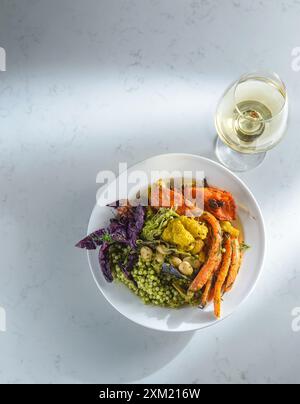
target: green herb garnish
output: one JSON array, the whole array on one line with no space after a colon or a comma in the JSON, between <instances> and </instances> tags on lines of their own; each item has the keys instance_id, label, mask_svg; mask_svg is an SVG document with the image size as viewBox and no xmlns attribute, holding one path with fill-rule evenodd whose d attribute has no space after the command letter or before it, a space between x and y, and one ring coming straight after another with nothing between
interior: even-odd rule
<instances>
[{"instance_id":1,"label":"green herb garnish","mask_svg":"<svg viewBox=\"0 0 300 404\"><path fill-rule=\"evenodd\" d=\"M241 243L240 246L240 251L243 252L251 248L250 246L245 243Z\"/></svg>"}]
</instances>

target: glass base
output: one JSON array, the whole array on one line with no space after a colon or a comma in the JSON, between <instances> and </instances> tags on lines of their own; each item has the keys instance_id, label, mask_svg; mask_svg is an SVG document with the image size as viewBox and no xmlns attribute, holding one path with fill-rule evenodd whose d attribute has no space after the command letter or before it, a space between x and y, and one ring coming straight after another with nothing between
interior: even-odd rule
<instances>
[{"instance_id":1,"label":"glass base","mask_svg":"<svg viewBox=\"0 0 300 404\"><path fill-rule=\"evenodd\" d=\"M267 153L251 154L240 153L234 150L229 147L218 137L216 143L216 147L215 149L216 155L220 162L226 167L233 171L238 172L242 172L250 170L255 168L259 166L263 161Z\"/></svg>"}]
</instances>

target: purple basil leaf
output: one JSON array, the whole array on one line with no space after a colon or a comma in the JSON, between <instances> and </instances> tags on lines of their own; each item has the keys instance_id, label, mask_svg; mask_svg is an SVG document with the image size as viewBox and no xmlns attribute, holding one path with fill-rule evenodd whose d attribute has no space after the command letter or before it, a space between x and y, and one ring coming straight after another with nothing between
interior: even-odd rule
<instances>
[{"instance_id":1,"label":"purple basil leaf","mask_svg":"<svg viewBox=\"0 0 300 404\"><path fill-rule=\"evenodd\" d=\"M127 231L126 226L116 219L112 219L110 224L108 228L108 232L113 240L117 242L123 243L127 244L128 242L127 235Z\"/></svg>"},{"instance_id":2,"label":"purple basil leaf","mask_svg":"<svg viewBox=\"0 0 300 404\"><path fill-rule=\"evenodd\" d=\"M101 229L92 233L76 244L76 247L83 248L90 250L94 250L100 245L99 254L99 260L100 266L105 278L108 282L112 282L113 278L109 261L109 247L111 242L114 242L130 246L132 249L136 249L136 242L144 224L145 216L145 208L141 206L129 207L121 213L115 218L110 220L110 224L107 229ZM120 266L125 275L135 283L134 279L130 273L135 263L137 258L136 254L130 254L127 263Z\"/></svg>"},{"instance_id":3,"label":"purple basil leaf","mask_svg":"<svg viewBox=\"0 0 300 404\"><path fill-rule=\"evenodd\" d=\"M86 238L78 242L75 246L79 248L90 250L94 250L96 249L96 245L93 240L88 235Z\"/></svg>"},{"instance_id":4,"label":"purple basil leaf","mask_svg":"<svg viewBox=\"0 0 300 404\"><path fill-rule=\"evenodd\" d=\"M124 263L119 263L119 266L122 271L126 277L127 279L131 279L131 275L128 270L127 265L123 264Z\"/></svg>"},{"instance_id":5,"label":"purple basil leaf","mask_svg":"<svg viewBox=\"0 0 300 404\"><path fill-rule=\"evenodd\" d=\"M117 218L112 219L109 227L108 231L114 241L122 243L128 245L132 248L136 248L136 242L141 231L144 223L145 215L145 209L141 206L130 208L127 213Z\"/></svg>"},{"instance_id":6,"label":"purple basil leaf","mask_svg":"<svg viewBox=\"0 0 300 404\"><path fill-rule=\"evenodd\" d=\"M128 258L128 260L126 264L126 267L129 272L131 272L137 260L137 255L135 254L130 254Z\"/></svg>"},{"instance_id":7,"label":"purple basil leaf","mask_svg":"<svg viewBox=\"0 0 300 404\"><path fill-rule=\"evenodd\" d=\"M131 273L133 267L137 260L137 255L135 254L130 254L126 263L119 263L119 265L122 271L126 277L130 280L137 286L137 284Z\"/></svg>"},{"instance_id":8,"label":"purple basil leaf","mask_svg":"<svg viewBox=\"0 0 300 404\"><path fill-rule=\"evenodd\" d=\"M76 244L76 247L80 248L84 248L88 250L92 250L96 249L96 247L101 245L103 242L102 237L106 234L106 230L105 229L101 229L92 233L80 241Z\"/></svg>"},{"instance_id":9,"label":"purple basil leaf","mask_svg":"<svg viewBox=\"0 0 300 404\"><path fill-rule=\"evenodd\" d=\"M145 219L145 208L142 206L140 205L136 207L134 211L134 218L138 234L139 233L140 233L143 227Z\"/></svg>"},{"instance_id":10,"label":"purple basil leaf","mask_svg":"<svg viewBox=\"0 0 300 404\"><path fill-rule=\"evenodd\" d=\"M129 241L129 245L133 248L137 247L136 246L136 242L141 231L143 227L145 218L145 208L139 205L140 206L134 207L132 212L131 217L129 217L128 227L127 232Z\"/></svg>"},{"instance_id":11,"label":"purple basil leaf","mask_svg":"<svg viewBox=\"0 0 300 404\"><path fill-rule=\"evenodd\" d=\"M101 246L99 250L99 261L100 267L105 278L107 282L111 282L113 281L113 277L110 266L109 257L109 250L110 244L106 242L104 242Z\"/></svg>"}]
</instances>

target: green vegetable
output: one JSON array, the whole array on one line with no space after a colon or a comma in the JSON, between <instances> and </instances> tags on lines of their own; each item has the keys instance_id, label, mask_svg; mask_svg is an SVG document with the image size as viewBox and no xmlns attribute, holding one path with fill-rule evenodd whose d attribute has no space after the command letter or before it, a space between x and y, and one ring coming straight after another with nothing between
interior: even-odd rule
<instances>
[{"instance_id":1,"label":"green vegetable","mask_svg":"<svg viewBox=\"0 0 300 404\"><path fill-rule=\"evenodd\" d=\"M145 223L143 229L141 233L141 237L143 240L150 241L160 238L164 230L167 226L170 220L180 216L176 212L171 209L165 208L160 208L153 216L153 213L147 215Z\"/></svg>"},{"instance_id":2,"label":"green vegetable","mask_svg":"<svg viewBox=\"0 0 300 404\"><path fill-rule=\"evenodd\" d=\"M241 243L240 246L240 251L243 252L251 248L250 246L245 243Z\"/></svg>"},{"instance_id":3,"label":"green vegetable","mask_svg":"<svg viewBox=\"0 0 300 404\"><path fill-rule=\"evenodd\" d=\"M186 293L185 292L183 288L179 285L178 284L177 282L173 281L172 284L175 289L176 290L177 290L181 297L182 297L187 303L190 299Z\"/></svg>"},{"instance_id":4,"label":"green vegetable","mask_svg":"<svg viewBox=\"0 0 300 404\"><path fill-rule=\"evenodd\" d=\"M108 233L105 233L101 238L102 241L111 243L113 240L112 236Z\"/></svg>"},{"instance_id":5,"label":"green vegetable","mask_svg":"<svg viewBox=\"0 0 300 404\"><path fill-rule=\"evenodd\" d=\"M175 246L163 241L164 244L167 248L167 254L172 254L179 255L183 257L191 257L193 254L189 252L179 249ZM150 246L150 247L155 249L157 245L161 244L161 240L159 239L160 240L147 241L139 239L138 241L137 239L137 245L140 246Z\"/></svg>"},{"instance_id":6,"label":"green vegetable","mask_svg":"<svg viewBox=\"0 0 300 404\"><path fill-rule=\"evenodd\" d=\"M133 280L128 279L120 267L120 263L128 253L128 251L124 251L124 247L120 248L116 245L112 245L110 253L110 261L114 277L114 279L122 283L126 286L142 300L146 304L151 304L164 307L177 308L186 305L186 301L172 285L172 277L170 276L161 274L161 264L154 261L150 262L144 262L140 256L138 261L134 266L131 272ZM186 280L179 280L179 285L185 286L187 288Z\"/></svg>"}]
</instances>

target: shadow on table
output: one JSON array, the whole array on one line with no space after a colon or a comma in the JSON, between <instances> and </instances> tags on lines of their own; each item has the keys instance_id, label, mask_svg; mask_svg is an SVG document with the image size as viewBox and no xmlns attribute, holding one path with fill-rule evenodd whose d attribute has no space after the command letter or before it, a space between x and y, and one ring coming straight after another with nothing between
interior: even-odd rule
<instances>
[{"instance_id":1,"label":"shadow on table","mask_svg":"<svg viewBox=\"0 0 300 404\"><path fill-rule=\"evenodd\" d=\"M78 228L68 227L67 223L74 223L75 218L82 216L83 209L89 215L85 205L89 199L90 189L81 190L76 204L70 209L74 195L66 194L64 203L58 212L52 205L53 215L63 221L57 227L53 226L48 234L49 240L44 245L43 255L46 263L44 270L49 273L55 269L50 268L51 259L58 269L49 284L50 294L56 308L52 318L48 318L48 326L54 337L50 347L51 351L56 352L60 358L60 367L63 373L54 375L58 380L85 383L128 383L140 380L151 375L173 361L188 344L195 333L165 333L144 328L128 320L113 309L101 294L96 286L89 270L85 251L78 250L73 246L82 233L78 233ZM85 233L85 226L81 232ZM56 257L59 257L59 265Z\"/></svg>"},{"instance_id":2,"label":"shadow on table","mask_svg":"<svg viewBox=\"0 0 300 404\"><path fill-rule=\"evenodd\" d=\"M76 363L76 370L73 371L72 378L81 382L101 383L128 383L141 380L161 369L173 360L187 345L192 338L194 333L183 333L179 334L159 332L144 328L131 322L112 310L102 298L98 296L99 306L94 309L86 307L87 311L74 315L72 326L65 331L61 339L57 341L64 356L63 366L70 370Z\"/></svg>"}]
</instances>

